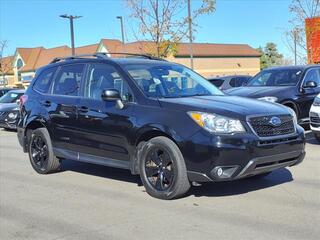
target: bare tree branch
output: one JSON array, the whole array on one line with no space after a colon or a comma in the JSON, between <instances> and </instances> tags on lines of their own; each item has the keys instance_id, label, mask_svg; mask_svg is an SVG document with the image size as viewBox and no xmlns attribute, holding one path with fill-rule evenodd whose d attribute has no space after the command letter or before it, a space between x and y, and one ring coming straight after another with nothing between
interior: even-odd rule
<instances>
[{"instance_id":1,"label":"bare tree branch","mask_svg":"<svg viewBox=\"0 0 320 240\"><path fill-rule=\"evenodd\" d=\"M155 44L155 49L149 53L158 57L164 57L175 52L175 49L178 43L188 35L188 22L187 13L183 14L182 10L185 10L187 5L187 0L125 0L126 4L130 10L130 17L138 22L139 29L138 34L134 32L134 36L138 36L137 40L146 40L151 41ZM193 21L202 15L213 13L215 10L215 0L201 0L201 6L193 11ZM194 23L194 28L196 28L196 23Z\"/></svg>"}]
</instances>

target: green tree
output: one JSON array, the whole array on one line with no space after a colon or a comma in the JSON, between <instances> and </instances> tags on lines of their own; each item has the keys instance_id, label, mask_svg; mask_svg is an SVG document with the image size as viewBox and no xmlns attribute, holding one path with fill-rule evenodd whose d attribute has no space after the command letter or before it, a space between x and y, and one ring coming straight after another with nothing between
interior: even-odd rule
<instances>
[{"instance_id":1,"label":"green tree","mask_svg":"<svg viewBox=\"0 0 320 240\"><path fill-rule=\"evenodd\" d=\"M260 65L261 69L263 69L271 66L282 65L283 61L283 55L279 53L277 47L275 43L270 42L266 44L265 48L259 47L257 50L261 52L262 56L260 58Z\"/></svg>"}]
</instances>

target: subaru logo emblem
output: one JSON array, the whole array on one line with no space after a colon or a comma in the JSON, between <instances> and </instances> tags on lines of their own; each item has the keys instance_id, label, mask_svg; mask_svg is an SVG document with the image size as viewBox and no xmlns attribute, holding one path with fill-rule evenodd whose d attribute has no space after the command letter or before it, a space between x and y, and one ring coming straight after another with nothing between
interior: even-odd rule
<instances>
[{"instance_id":1,"label":"subaru logo emblem","mask_svg":"<svg viewBox=\"0 0 320 240\"><path fill-rule=\"evenodd\" d=\"M271 125L276 127L281 125L281 123L282 123L280 118L275 116L271 118L269 122Z\"/></svg>"}]
</instances>

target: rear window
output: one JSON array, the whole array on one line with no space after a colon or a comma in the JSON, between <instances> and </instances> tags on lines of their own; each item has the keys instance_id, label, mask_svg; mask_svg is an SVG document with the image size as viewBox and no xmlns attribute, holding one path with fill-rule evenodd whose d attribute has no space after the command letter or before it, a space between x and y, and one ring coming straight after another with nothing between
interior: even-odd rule
<instances>
[{"instance_id":1,"label":"rear window","mask_svg":"<svg viewBox=\"0 0 320 240\"><path fill-rule=\"evenodd\" d=\"M36 90L42 93L47 93L49 89L51 82L53 76L56 70L56 68L51 68L43 71L39 74L33 87Z\"/></svg>"}]
</instances>

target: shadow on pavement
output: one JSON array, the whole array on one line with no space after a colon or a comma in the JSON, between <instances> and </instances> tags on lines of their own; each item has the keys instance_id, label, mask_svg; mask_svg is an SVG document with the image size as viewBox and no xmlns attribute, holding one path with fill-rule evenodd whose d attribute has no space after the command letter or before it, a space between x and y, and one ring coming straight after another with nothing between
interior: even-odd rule
<instances>
[{"instance_id":1,"label":"shadow on pavement","mask_svg":"<svg viewBox=\"0 0 320 240\"><path fill-rule=\"evenodd\" d=\"M192 187L188 193L189 196L193 195L197 197L204 197L202 196L212 197L229 196L242 194L279 185L293 180L291 173L288 169L284 168L275 171L263 178L259 179L244 179L228 182L206 183L201 186L197 187ZM138 186L142 186L142 184L139 175L133 175L127 170L120 169L109 167L102 166L86 163L78 162L70 160L63 160L62 163L62 171L72 171L80 173L106 178L133 183L137 184Z\"/></svg>"},{"instance_id":2,"label":"shadow on pavement","mask_svg":"<svg viewBox=\"0 0 320 240\"><path fill-rule=\"evenodd\" d=\"M121 169L103 166L92 164L80 162L69 160L63 160L62 163L62 172L65 171L72 171L85 174L96 176L100 177L113 179L115 180L124 181L132 183L136 183L138 186L142 186L142 183L140 179L139 175L131 175L130 171L128 170Z\"/></svg>"},{"instance_id":3,"label":"shadow on pavement","mask_svg":"<svg viewBox=\"0 0 320 240\"><path fill-rule=\"evenodd\" d=\"M229 196L242 194L259 190L271 187L285 183L293 180L291 172L285 168L281 168L283 169L276 170L271 173L267 176L263 178L259 179L249 178L233 181L228 182L206 183L199 187L192 187L187 195L193 195L196 197L201 197L203 196L212 197Z\"/></svg>"}]
</instances>

